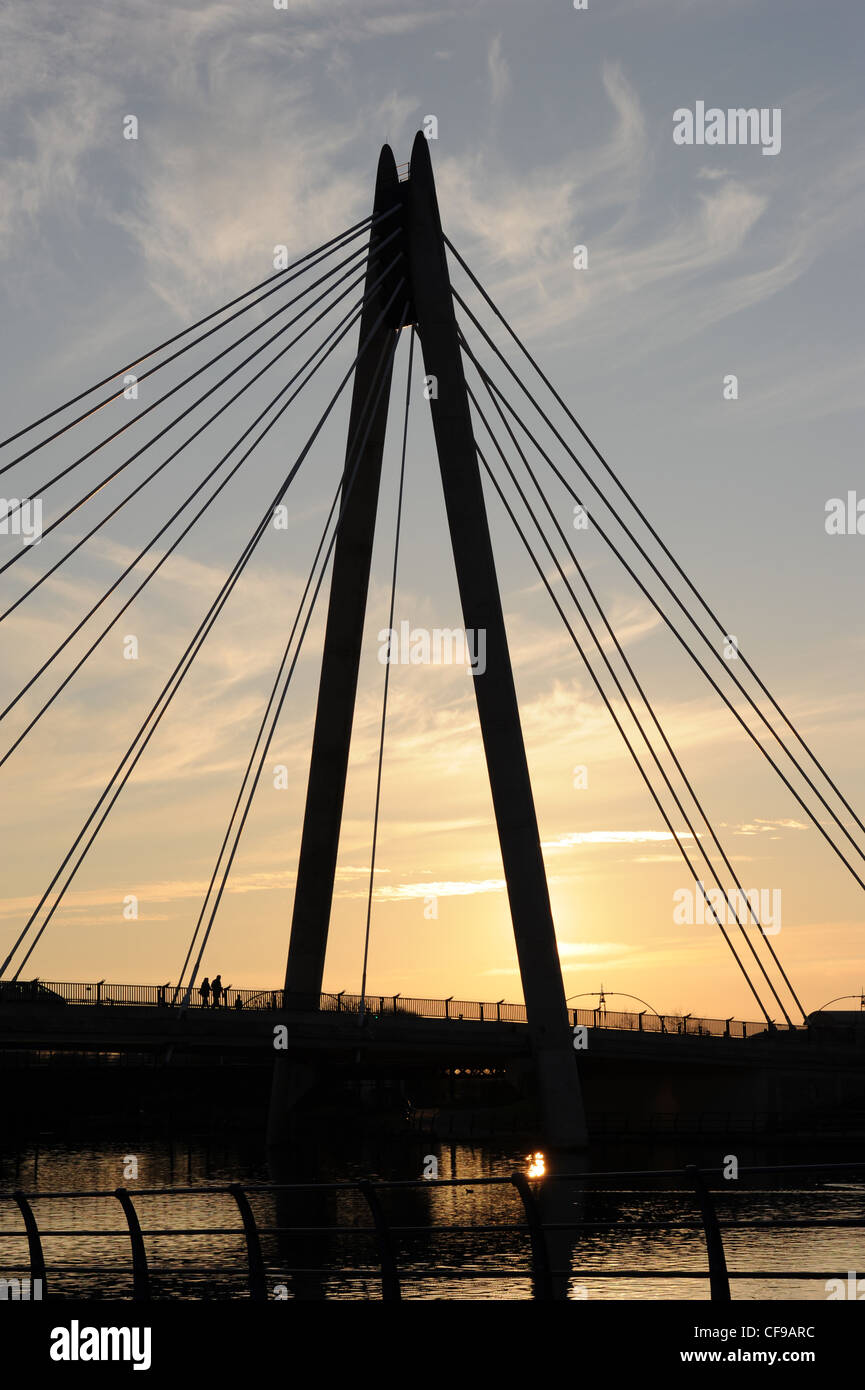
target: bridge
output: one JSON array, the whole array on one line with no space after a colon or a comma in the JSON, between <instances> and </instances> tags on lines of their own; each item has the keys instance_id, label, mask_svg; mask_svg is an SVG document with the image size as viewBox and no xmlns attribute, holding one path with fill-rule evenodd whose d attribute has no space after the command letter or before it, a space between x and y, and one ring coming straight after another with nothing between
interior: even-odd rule
<instances>
[{"instance_id":1,"label":"bridge","mask_svg":"<svg viewBox=\"0 0 865 1390\"><path fill-rule=\"evenodd\" d=\"M277 989L229 989L220 1005L172 1006L172 985L42 982L0 987L0 1068L7 1096L41 1118L63 1112L70 1078L87 1074L89 1110L154 1114L167 1107L189 1118L219 1113L230 1127L264 1113L275 1044L294 1070L300 1103L305 1092L342 1096L342 1123L352 1107L347 1098L373 1087L385 1115L401 1109L412 1127L440 1138L519 1134L532 1124L533 1056L525 1005L500 1002L323 993L314 1012ZM571 1008L569 1013L589 1130L595 1137L668 1136L784 1137L792 1133L837 1143L865 1129L865 1026L814 1015L807 1025L769 1029L761 1022Z\"/></svg>"},{"instance_id":2,"label":"bridge","mask_svg":"<svg viewBox=\"0 0 865 1390\"><path fill-rule=\"evenodd\" d=\"M316 1012L341 1015L362 1023L366 1017L383 1017L527 1024L527 1007L504 1000L486 1001L405 997L401 994L377 995L370 992L363 996L344 992L320 994ZM122 984L103 982L57 982L34 980L11 985L0 982L0 1006L29 1006L124 1007L174 1009L182 992L180 984ZM611 1010L602 1004L592 1009L572 1006L567 1013L572 1028L589 1027L670 1035L743 1039L780 1030L759 1022L658 1014L648 1006L641 1012ZM303 1012L302 1001L294 1001L284 988L227 988L222 991L219 1002L192 997L177 1010L180 1018L188 1008L214 1014L218 1022L225 1013ZM807 1022L794 1031L807 1030Z\"/></svg>"},{"instance_id":3,"label":"bridge","mask_svg":"<svg viewBox=\"0 0 865 1390\"><path fill-rule=\"evenodd\" d=\"M320 1066L406 1068L416 1059L447 1069L527 1065L543 1130L553 1146L578 1149L587 1143L586 1097L615 1071L625 1105L638 1105L652 1067L654 1090L672 1092L683 1066L695 1088L701 1067L725 1072L718 1091L789 1088L816 1086L833 1074L845 1097L861 1086L861 1050L853 1037L842 1059L834 1043L817 1040L772 940L647 693L548 495L555 477L846 870L865 889L865 824L737 644L734 662L726 651L734 640L442 228L428 146L420 131L408 165L399 170L387 145L380 154L371 215L0 442L21 500L8 503L5 534L13 543L0 575L34 550L14 543L26 506L90 460L176 394L282 314L298 311L221 379L50 520L42 536L93 512L107 487L110 507L0 613L2 623L269 370L354 293L360 293L294 373L0 713L0 724L28 696L26 724L0 755L0 771L107 635L350 332L357 328L358 351L237 558L119 764L0 964L0 1047L7 1052L144 1051L177 1065L182 1054L259 1051L274 1072L269 1134L276 1145ZM408 353L388 630L393 635L415 343L420 345L465 632L484 639L484 660L474 664L473 681L525 1004L458 1004L370 995L367 980L392 645L384 672L360 992L358 996L322 994L391 388L397 351L405 338ZM66 1006L26 998L27 965L269 526L276 525L290 488L341 395L351 385L346 462L269 695L176 984L122 987L146 995L115 998L103 983L53 987ZM568 1012L485 498L500 501L693 882L763 1021L659 1020L647 1011L613 1025L594 1011ZM285 980L282 992L229 991L228 1009L197 1009L196 994L211 933L327 570L330 588ZM74 429L286 287L292 295L188 376L75 457ZM323 302L325 306L188 436L117 501L110 485L160 440ZM54 689L54 665L131 574L137 586ZM64 467L46 479L39 460L52 442L64 451ZM588 1046L575 1048L574 1026L587 1028ZM452 266L475 306L450 282ZM274 1046L274 1017L286 1043Z\"/></svg>"}]
</instances>

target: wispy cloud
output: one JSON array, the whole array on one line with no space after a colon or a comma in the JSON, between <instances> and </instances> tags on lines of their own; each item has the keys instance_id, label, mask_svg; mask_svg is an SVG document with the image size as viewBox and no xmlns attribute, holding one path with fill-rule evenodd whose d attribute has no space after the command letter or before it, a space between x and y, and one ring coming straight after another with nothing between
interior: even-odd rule
<instances>
[{"instance_id":1,"label":"wispy cloud","mask_svg":"<svg viewBox=\"0 0 865 1390\"><path fill-rule=\"evenodd\" d=\"M778 830L808 831L809 827L802 822L792 819L774 819L755 818L753 821L736 825L730 827L731 833L738 836L770 835L776 839Z\"/></svg>"},{"instance_id":2,"label":"wispy cloud","mask_svg":"<svg viewBox=\"0 0 865 1390\"><path fill-rule=\"evenodd\" d=\"M622 312L630 325L626 353L639 356L700 333L734 314L758 305L800 279L820 255L860 225L865 207L865 161L857 140L834 134L829 150L812 137L806 154L812 177L767 181L765 169L739 170L702 164L694 171L692 195L678 198L659 217L652 177L664 156L669 130L650 123L631 79L619 65L607 64L602 73L603 88L615 118L606 140L560 163L544 163L516 180L502 153L443 162L440 172L453 239L487 279L495 278L498 302L509 304L509 316L528 337L549 336L574 321L597 343L617 335ZM588 271L573 271L570 248L579 242L589 247ZM591 206L591 226L582 209Z\"/></svg>"},{"instance_id":3,"label":"wispy cloud","mask_svg":"<svg viewBox=\"0 0 865 1390\"><path fill-rule=\"evenodd\" d=\"M493 106L500 106L508 94L511 84L510 70L509 65L502 52L502 38L500 34L494 37L490 43L487 62L490 86L490 98Z\"/></svg>"},{"instance_id":4,"label":"wispy cloud","mask_svg":"<svg viewBox=\"0 0 865 1390\"><path fill-rule=\"evenodd\" d=\"M592 942L572 943L560 941L558 945L558 955L564 967L571 968L582 962L594 965L617 962L625 956L633 954L633 947L621 942ZM518 977L520 973L517 966L489 968L481 973L486 976Z\"/></svg>"},{"instance_id":5,"label":"wispy cloud","mask_svg":"<svg viewBox=\"0 0 865 1390\"><path fill-rule=\"evenodd\" d=\"M589 831L572 832L559 836L555 840L542 842L543 850L554 851L572 848L577 845L620 845L654 843L674 840L674 836L666 831L644 830L595 830ZM676 838L681 841L689 841L694 838L687 832L677 832Z\"/></svg>"},{"instance_id":6,"label":"wispy cloud","mask_svg":"<svg viewBox=\"0 0 865 1390\"><path fill-rule=\"evenodd\" d=\"M390 886L381 886L375 890L374 896L377 901L399 901L421 899L429 897L460 897L484 894L499 894L505 891L506 883L504 879L489 879L477 881L441 881L406 883ZM342 896L355 896L350 893Z\"/></svg>"}]
</instances>

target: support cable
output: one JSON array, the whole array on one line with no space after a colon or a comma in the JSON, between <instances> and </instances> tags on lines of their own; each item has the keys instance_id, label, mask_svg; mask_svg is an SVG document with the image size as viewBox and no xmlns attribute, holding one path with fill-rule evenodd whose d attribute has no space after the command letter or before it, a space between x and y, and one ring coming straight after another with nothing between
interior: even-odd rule
<instances>
[{"instance_id":1,"label":"support cable","mask_svg":"<svg viewBox=\"0 0 865 1390\"><path fill-rule=\"evenodd\" d=\"M371 223L375 225L398 210L398 204L374 219L371 214L276 273L268 277L228 302L139 356L117 370L51 410L41 417L0 442L0 448L4 448L120 376L186 336L275 280L280 280L279 288L295 277L289 273L308 262L319 263L313 259L329 248L336 250L349 243ZM216 331L232 320L226 320L211 331ZM306 270L313 267L306 265Z\"/></svg>"},{"instance_id":2,"label":"support cable","mask_svg":"<svg viewBox=\"0 0 865 1390\"><path fill-rule=\"evenodd\" d=\"M478 456L547 590L599 693L639 771L674 841L679 847L694 881L699 882L696 872L684 847L633 746L592 667L548 579L493 472L480 447L476 444ZM718 926L769 1027L774 1027L773 1022L749 974L725 928L714 906L703 889L703 893Z\"/></svg>"},{"instance_id":3,"label":"support cable","mask_svg":"<svg viewBox=\"0 0 865 1390\"><path fill-rule=\"evenodd\" d=\"M613 627L598 597L562 528L549 501L544 493L540 483L506 418L497 400L485 381L485 389L544 506L558 533L597 612L660 736L718 851L742 899L748 903L748 909L765 940L766 944L797 1007L805 1018L805 1011L769 939L757 914L743 890L742 885L705 809L682 765ZM565 579L580 614L626 702L627 698L591 625L569 584ZM513 472L478 407L478 411L515 485L525 499ZM707 864L711 865L705 850L699 845ZM651 748L647 737L633 714L647 744ZM723 886L712 868L719 889ZM535 523L540 533L541 529L534 516ZM694 833L695 843L700 843ZM786 1016L783 1004L779 1003ZM460 333L461 342L466 346ZM677 801L680 810L685 813ZM549 543L545 541L549 550Z\"/></svg>"},{"instance_id":4,"label":"support cable","mask_svg":"<svg viewBox=\"0 0 865 1390\"><path fill-rule=\"evenodd\" d=\"M171 397L292 307L300 300L351 262L355 262L335 284L340 283L365 263L366 249L361 247L340 263L246 332L136 415L36 489L35 494L42 496L57 482L141 420ZM43 538L151 447L272 342L313 307L317 300L305 308L292 320L258 347L224 377L214 384L198 399L180 413L91 489L43 532ZM1 574L26 554L26 550L19 550L0 567ZM335 287L332 283L319 299ZM17 505L19 511L25 503L23 498ZM388 241L399 235L398 231L389 236Z\"/></svg>"},{"instance_id":5,"label":"support cable","mask_svg":"<svg viewBox=\"0 0 865 1390\"><path fill-rule=\"evenodd\" d=\"M0 616L0 623L6 618L88 541L155 477L171 463L223 413L348 295L364 281L365 271L362 267L358 276L299 333L284 346L160 464L155 468L45 572L28 587ZM177 423L263 351L331 293L347 276L342 276L335 284L330 286L303 310L256 349L172 423ZM83 499L54 521L43 533L43 539L123 469L117 469L106 478ZM150 441L128 459L123 467L132 462L155 441ZM0 574L15 561L11 560L0 568Z\"/></svg>"},{"instance_id":6,"label":"support cable","mask_svg":"<svg viewBox=\"0 0 865 1390\"><path fill-rule=\"evenodd\" d=\"M805 780L818 799L860 856L865 860L865 851L856 842L844 824L822 795L807 773L801 766L747 689L742 685L720 653L716 649L708 636L704 633L695 619L634 535L624 520L612 508L585 468L520 378L457 292L453 291L454 296L520 387L538 413L564 448L588 482L597 492L614 517L645 560L718 661L722 664L734 683ZM641 585L642 589L664 620L676 634L685 649L704 674L711 680L705 668L668 618L660 608L656 599ZM595 526L613 551L633 576L633 572L596 520ZM766 757L778 773L782 775L768 752L734 710L736 716L748 731ZM545 453L545 457L571 495L579 502L577 494ZM525 423L511 405L507 402L508 408L519 421L524 431L533 438ZM851 868L861 886L865 886ZM734 707L722 696L732 711ZM499 388L495 387L500 396ZM713 686L718 691L718 685Z\"/></svg>"},{"instance_id":7,"label":"support cable","mask_svg":"<svg viewBox=\"0 0 865 1390\"><path fill-rule=\"evenodd\" d=\"M403 434L400 467L388 627L388 651L385 666L376 784L370 866L359 1013L359 1022L363 1021L365 1004L375 869L379 819L391 658L390 645L390 635L393 631L404 487L415 333L415 325L411 329L407 370Z\"/></svg>"},{"instance_id":8,"label":"support cable","mask_svg":"<svg viewBox=\"0 0 865 1390\"><path fill-rule=\"evenodd\" d=\"M495 304L454 246L445 235L444 240L464 270L566 414L677 571L721 634L726 637L728 631L662 539L636 501L616 474L598 447L589 436ZM737 648L739 658L756 682L862 831L865 832L865 825L825 768L742 652ZM718 655L710 640L701 632L713 652ZM697 627L695 620L688 614L690 621Z\"/></svg>"},{"instance_id":9,"label":"support cable","mask_svg":"<svg viewBox=\"0 0 865 1390\"><path fill-rule=\"evenodd\" d=\"M717 886L727 902L728 896L721 883L717 870L654 747L588 616L570 582L531 505L471 388L467 386L469 397L507 472L555 565L557 570L613 681L687 827L696 848L703 858ZM723 850L704 810L690 783L683 773L678 759L673 755L677 766L708 830L734 878L736 885L761 931L763 930ZM787 1010L740 919L737 905L734 911L734 919L788 1025L794 1026ZM559 532L583 582L589 591L621 656L622 649L564 534ZM579 641L574 637L577 649L607 707L608 712L615 718L610 700L592 671L590 660ZM636 682L645 704L668 748L672 752L664 731L641 686ZM640 760L640 755L628 744L633 757L647 785L649 780ZM536 486L537 482L523 454L518 448L522 460ZM709 898L701 881L695 877L707 902ZM802 1008L790 986L797 1007ZM615 720L620 732L624 733L621 724ZM676 839L683 854L681 840Z\"/></svg>"},{"instance_id":10,"label":"support cable","mask_svg":"<svg viewBox=\"0 0 865 1390\"><path fill-rule=\"evenodd\" d=\"M282 407L276 420L305 387L360 316L369 297L376 290L378 280L366 294L363 301L340 320L302 365L190 494L95 603L55 650L0 713L1 722L8 714L145 555L176 518L197 495L259 423L328 344L327 350ZM94 642L0 760L0 768L38 721L130 605L146 586L243 464L257 446L261 435L231 469L162 555ZM381 280L390 272L391 266L382 273ZM265 429L264 434L273 426L274 420Z\"/></svg>"},{"instance_id":11,"label":"support cable","mask_svg":"<svg viewBox=\"0 0 865 1390\"><path fill-rule=\"evenodd\" d=\"M596 517L593 523L595 528L686 651L730 711L770 764L811 821L844 864L860 887L865 888L865 882L775 762L771 753L763 744L714 680L675 625L604 530ZM582 506L579 496L491 377L485 373L496 394L572 497ZM833 819L861 856L865 855L835 814L816 790L807 775L803 774L808 785L814 790ZM748 692L743 692L749 700Z\"/></svg>"},{"instance_id":12,"label":"support cable","mask_svg":"<svg viewBox=\"0 0 865 1390\"><path fill-rule=\"evenodd\" d=\"M340 485L342 496L339 514L320 571L293 657L274 711L269 732L260 751L257 769L248 791L243 812L235 830L231 850L223 865L220 885L211 905L207 924L191 973L183 1005L184 1010L188 1006L203 956L254 798L308 628L338 534L365 447L376 416L376 412L399 342L400 333L396 329L390 349L386 345L383 357L389 359L386 364L380 362L377 372L379 379L352 471L344 486ZM272 690L244 778L244 786L252 770L256 750L263 736L269 712L275 700L288 658L292 638L302 611L301 602ZM193 939L197 936L219 869L218 858ZM242 785L226 836L226 841L243 793ZM403 307L400 323L404 320L408 307L408 301Z\"/></svg>"},{"instance_id":13,"label":"support cable","mask_svg":"<svg viewBox=\"0 0 865 1390\"><path fill-rule=\"evenodd\" d=\"M109 795L111 799L105 807L90 839L58 892L56 899L40 929L12 978L16 979L36 945L157 727L263 535L275 509L279 505L324 426L339 398L405 281L401 277L339 384L289 472L240 554L227 578L120 762L117 768L0 968L0 980L17 949L29 931L57 882ZM143 741L112 795L112 786L143 735ZM283 414L289 400L259 436L257 444Z\"/></svg>"},{"instance_id":14,"label":"support cable","mask_svg":"<svg viewBox=\"0 0 865 1390\"><path fill-rule=\"evenodd\" d=\"M264 721L270 711L275 695L276 683L271 692L262 722L257 734L250 759L235 802L217 858L216 863L182 967L175 985L171 1003L173 1008L183 987L183 983L189 963L203 920L208 900L212 891L218 867L228 844L232 827L242 800L253 759L258 748L264 727ZM279 671L280 675L297 628L334 513L338 505L342 479L340 479L327 517L289 636ZM188 1006L196 976L190 978L183 1005L184 1009Z\"/></svg>"}]
</instances>

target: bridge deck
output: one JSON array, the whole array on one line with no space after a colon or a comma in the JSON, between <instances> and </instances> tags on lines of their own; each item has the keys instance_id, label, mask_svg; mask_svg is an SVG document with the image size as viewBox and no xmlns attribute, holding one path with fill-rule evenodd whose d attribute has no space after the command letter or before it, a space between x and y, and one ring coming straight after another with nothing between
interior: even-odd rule
<instances>
[{"instance_id":1,"label":"bridge deck","mask_svg":"<svg viewBox=\"0 0 865 1390\"><path fill-rule=\"evenodd\" d=\"M56 982L34 981L14 984L0 982L0 1005L29 1003L99 1007L135 1006L165 1009L178 1008L184 1003L173 984L112 984L105 982ZM567 1011L571 1025L618 1031L742 1039L766 1034L766 1022L673 1015L659 1015L648 1009L639 1013L598 1009L572 1008ZM374 1018L390 1016L448 1021L526 1024L525 1005L503 1001L479 1001L369 994L363 1000L364 1012ZM282 989L235 989L228 987L221 996L216 1012L269 1013L291 1010L291 1000ZM319 1012L356 1017L361 1011L361 997L344 992L320 994ZM194 1014L215 1008L211 999L206 1005L196 991L184 1012ZM778 1025L781 1031L788 1031L786 1025Z\"/></svg>"}]
</instances>

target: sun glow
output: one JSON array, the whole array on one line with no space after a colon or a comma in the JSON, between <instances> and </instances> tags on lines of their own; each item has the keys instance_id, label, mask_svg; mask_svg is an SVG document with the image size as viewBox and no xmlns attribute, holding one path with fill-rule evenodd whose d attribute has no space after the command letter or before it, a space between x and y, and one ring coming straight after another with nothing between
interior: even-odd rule
<instances>
[{"instance_id":1,"label":"sun glow","mask_svg":"<svg viewBox=\"0 0 865 1390\"><path fill-rule=\"evenodd\" d=\"M545 1162L543 1153L539 1151L526 1156L526 1161L530 1164L526 1175L529 1177L540 1177L545 1175Z\"/></svg>"}]
</instances>

